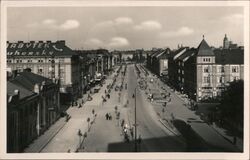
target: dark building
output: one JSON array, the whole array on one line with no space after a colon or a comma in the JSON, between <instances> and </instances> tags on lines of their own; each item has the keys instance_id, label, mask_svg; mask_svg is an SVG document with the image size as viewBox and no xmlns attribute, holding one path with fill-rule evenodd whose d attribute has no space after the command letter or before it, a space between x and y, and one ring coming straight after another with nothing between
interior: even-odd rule
<instances>
[{"instance_id":1,"label":"dark building","mask_svg":"<svg viewBox=\"0 0 250 160\"><path fill-rule=\"evenodd\" d=\"M50 79L30 72L26 70L23 72L18 73L13 72L12 77L9 78L7 88L7 92L8 98L7 102L8 106L8 122L9 130L7 130L7 134L10 136L9 138L10 142L7 143L10 152L20 152L37 137L43 133L59 118L61 110L60 107L60 102L59 81L54 82ZM20 140L15 140L15 142L12 142L11 137L16 129L17 135L14 135L20 138ZM16 97L13 102L13 92L15 92L14 97ZM17 114L17 119L12 117Z\"/></svg>"}]
</instances>

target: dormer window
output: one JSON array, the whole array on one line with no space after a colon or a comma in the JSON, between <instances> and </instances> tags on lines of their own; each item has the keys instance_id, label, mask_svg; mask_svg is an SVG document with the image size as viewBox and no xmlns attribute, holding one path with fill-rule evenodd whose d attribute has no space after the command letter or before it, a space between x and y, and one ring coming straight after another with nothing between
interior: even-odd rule
<instances>
[{"instance_id":1,"label":"dormer window","mask_svg":"<svg viewBox=\"0 0 250 160\"><path fill-rule=\"evenodd\" d=\"M210 58L203 58L203 62L210 62Z\"/></svg>"}]
</instances>

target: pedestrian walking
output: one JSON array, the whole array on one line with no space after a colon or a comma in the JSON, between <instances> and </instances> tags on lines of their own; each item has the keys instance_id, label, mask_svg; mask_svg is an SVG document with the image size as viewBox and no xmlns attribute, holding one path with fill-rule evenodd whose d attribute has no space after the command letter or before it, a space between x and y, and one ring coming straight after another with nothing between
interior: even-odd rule
<instances>
[{"instance_id":1,"label":"pedestrian walking","mask_svg":"<svg viewBox=\"0 0 250 160\"><path fill-rule=\"evenodd\" d=\"M109 114L107 112L105 116L106 118L107 121L109 118Z\"/></svg>"},{"instance_id":2,"label":"pedestrian walking","mask_svg":"<svg viewBox=\"0 0 250 160\"><path fill-rule=\"evenodd\" d=\"M134 137L133 128L130 128L131 137Z\"/></svg>"},{"instance_id":3,"label":"pedestrian walking","mask_svg":"<svg viewBox=\"0 0 250 160\"><path fill-rule=\"evenodd\" d=\"M123 127L125 122L125 120L123 118L121 122L121 127Z\"/></svg>"}]
</instances>

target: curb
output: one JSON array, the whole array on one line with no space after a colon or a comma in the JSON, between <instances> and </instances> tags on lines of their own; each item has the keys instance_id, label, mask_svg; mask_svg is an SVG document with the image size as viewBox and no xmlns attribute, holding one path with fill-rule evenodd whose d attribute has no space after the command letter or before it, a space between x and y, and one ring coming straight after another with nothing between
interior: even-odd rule
<instances>
[{"instance_id":1,"label":"curb","mask_svg":"<svg viewBox=\"0 0 250 160\"><path fill-rule=\"evenodd\" d=\"M66 124L68 122L66 122L55 132L54 133L48 140L43 146L42 144L42 146L38 151L39 154L50 142L58 133Z\"/></svg>"},{"instance_id":2,"label":"curb","mask_svg":"<svg viewBox=\"0 0 250 160\"><path fill-rule=\"evenodd\" d=\"M230 139L226 137L218 131L216 131L218 130L213 127L209 125L209 127L213 129L215 132L226 140L233 145L238 149L240 150L242 149L238 148L238 146L233 144L231 140Z\"/></svg>"},{"instance_id":3,"label":"curb","mask_svg":"<svg viewBox=\"0 0 250 160\"><path fill-rule=\"evenodd\" d=\"M162 120L163 119L159 119L159 122L166 128L176 136L178 137L176 138L178 138L183 142L185 142L185 140L180 133L180 135L179 135L176 133L165 124Z\"/></svg>"}]
</instances>

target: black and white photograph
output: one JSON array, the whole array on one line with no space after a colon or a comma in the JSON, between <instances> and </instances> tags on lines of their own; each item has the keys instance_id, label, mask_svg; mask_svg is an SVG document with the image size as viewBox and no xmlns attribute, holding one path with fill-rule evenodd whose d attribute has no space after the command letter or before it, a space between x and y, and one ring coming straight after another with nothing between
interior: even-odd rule
<instances>
[{"instance_id":1,"label":"black and white photograph","mask_svg":"<svg viewBox=\"0 0 250 160\"><path fill-rule=\"evenodd\" d=\"M15 1L3 1L1 5L1 135L2 158L26 158L30 156L34 159L53 154L57 158L63 159L72 158L84 158L100 154L97 158L114 158L131 159L135 155L141 158L164 159L173 158L184 159L194 155L193 159L211 159L210 155L221 156L217 159L249 159L249 147L249 1L195 1L157 1L113 1L105 3L105 1L56 1L52 3L41 1L26 1L22 3ZM205 157L200 155L204 153Z\"/></svg>"}]
</instances>

